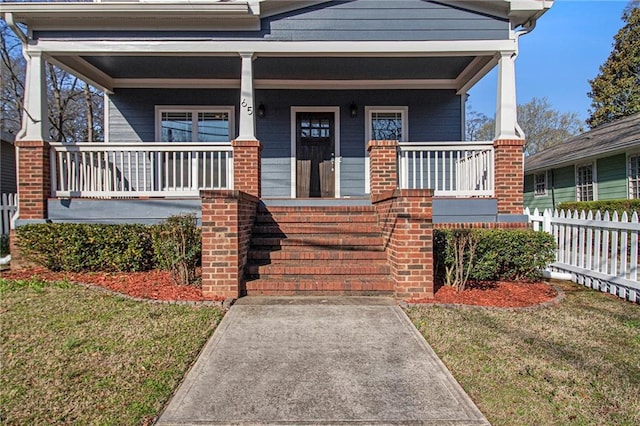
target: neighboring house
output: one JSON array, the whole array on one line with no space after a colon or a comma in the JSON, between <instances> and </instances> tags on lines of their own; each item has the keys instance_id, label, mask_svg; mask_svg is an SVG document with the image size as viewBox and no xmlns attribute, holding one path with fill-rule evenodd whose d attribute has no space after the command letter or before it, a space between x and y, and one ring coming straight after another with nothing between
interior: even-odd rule
<instances>
[{"instance_id":1,"label":"neighboring house","mask_svg":"<svg viewBox=\"0 0 640 426\"><path fill-rule=\"evenodd\" d=\"M529 31L554 2L544 0L448 1L405 0L297 1L282 0L150 1L137 2L53 3L0 4L3 17L23 41L28 65L24 125L17 142L20 158L20 176L38 181L20 191L19 225L32 222L154 222L181 211L203 212L203 290L206 295L287 294L305 291L390 292L401 298L433 295L431 229L435 226L527 226L522 211L522 135L516 122L515 67L519 37ZM45 59L102 89L105 94L105 143L49 144L46 129ZM494 141L464 143L465 94L496 66L498 70L496 132ZM19 21L27 25L27 34L15 26ZM313 263L313 269L300 265L300 260Z\"/></svg>"},{"instance_id":2,"label":"neighboring house","mask_svg":"<svg viewBox=\"0 0 640 426\"><path fill-rule=\"evenodd\" d=\"M640 113L601 126L572 138L561 144L549 148L525 159L524 205L532 209L557 208L558 204L564 202L640 198Z\"/></svg>"},{"instance_id":3,"label":"neighboring house","mask_svg":"<svg viewBox=\"0 0 640 426\"><path fill-rule=\"evenodd\" d=\"M16 193L17 189L16 182L16 162L14 142L15 136L7 132L0 132L0 194Z\"/></svg>"}]
</instances>

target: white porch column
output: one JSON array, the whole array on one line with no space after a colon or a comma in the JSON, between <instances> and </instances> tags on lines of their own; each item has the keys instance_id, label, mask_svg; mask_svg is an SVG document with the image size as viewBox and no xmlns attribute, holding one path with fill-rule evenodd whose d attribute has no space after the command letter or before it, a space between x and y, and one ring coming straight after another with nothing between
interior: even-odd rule
<instances>
[{"instance_id":1,"label":"white porch column","mask_svg":"<svg viewBox=\"0 0 640 426\"><path fill-rule=\"evenodd\" d=\"M45 65L45 61L40 52L22 52L26 60L26 76L24 92L24 99L22 123L22 127L18 135L17 140L35 141L49 141L49 128Z\"/></svg>"},{"instance_id":2,"label":"white porch column","mask_svg":"<svg viewBox=\"0 0 640 426\"><path fill-rule=\"evenodd\" d=\"M513 52L500 52L498 76L497 98L495 138L497 140L504 140L525 139L517 122L516 88L515 73L515 62L516 54Z\"/></svg>"},{"instance_id":3,"label":"white porch column","mask_svg":"<svg viewBox=\"0 0 640 426\"><path fill-rule=\"evenodd\" d=\"M240 54L242 60L241 77L240 106L239 129L239 135L237 140L256 140L255 131L255 116L253 78L253 62L254 52Z\"/></svg>"}]
</instances>

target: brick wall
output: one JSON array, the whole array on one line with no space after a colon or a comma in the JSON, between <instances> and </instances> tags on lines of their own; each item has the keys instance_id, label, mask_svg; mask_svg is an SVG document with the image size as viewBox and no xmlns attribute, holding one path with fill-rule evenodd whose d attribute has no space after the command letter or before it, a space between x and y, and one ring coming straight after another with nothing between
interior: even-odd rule
<instances>
[{"instance_id":1,"label":"brick wall","mask_svg":"<svg viewBox=\"0 0 640 426\"><path fill-rule=\"evenodd\" d=\"M244 269L251 239L251 232L259 200L252 195L236 190L231 191L201 191L202 207L202 290L205 298L212 298L218 296L229 298L236 298L244 294Z\"/></svg>"},{"instance_id":2,"label":"brick wall","mask_svg":"<svg viewBox=\"0 0 640 426\"><path fill-rule=\"evenodd\" d=\"M498 202L498 213L505 214L522 214L523 210L523 184L524 180L523 163L523 152L524 140L494 140L495 176L495 196Z\"/></svg>"},{"instance_id":3,"label":"brick wall","mask_svg":"<svg viewBox=\"0 0 640 426\"><path fill-rule=\"evenodd\" d=\"M234 140L232 143L233 150L234 178L234 189L238 190L259 198L261 195L261 156L262 144L256 140Z\"/></svg>"},{"instance_id":4,"label":"brick wall","mask_svg":"<svg viewBox=\"0 0 640 426\"><path fill-rule=\"evenodd\" d=\"M19 219L47 219L47 202L51 192L50 163L50 149L49 144L45 141L16 141L16 145L19 149L18 191L19 197Z\"/></svg>"},{"instance_id":5,"label":"brick wall","mask_svg":"<svg viewBox=\"0 0 640 426\"><path fill-rule=\"evenodd\" d=\"M370 156L370 190L372 198L377 197L390 191L395 190L398 186L397 163L397 141L370 141L367 148Z\"/></svg>"},{"instance_id":6,"label":"brick wall","mask_svg":"<svg viewBox=\"0 0 640 426\"><path fill-rule=\"evenodd\" d=\"M432 190L394 190L371 198L378 213L378 218L384 240L387 256L391 269L391 274L396 286L395 292L397 298L418 298L433 297L434 293L433 236L432 211Z\"/></svg>"}]
</instances>

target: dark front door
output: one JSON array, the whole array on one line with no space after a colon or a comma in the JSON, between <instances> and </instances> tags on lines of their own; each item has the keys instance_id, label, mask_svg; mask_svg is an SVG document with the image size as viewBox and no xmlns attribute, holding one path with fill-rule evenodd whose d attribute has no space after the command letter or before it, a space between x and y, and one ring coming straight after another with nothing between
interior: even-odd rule
<instances>
[{"instance_id":1,"label":"dark front door","mask_svg":"<svg viewBox=\"0 0 640 426\"><path fill-rule=\"evenodd\" d=\"M335 142L334 133L335 125L333 112L298 112L296 116L296 126L297 130L296 145L297 172L296 177L297 186L296 193L298 198L315 197L335 197Z\"/></svg>"}]
</instances>

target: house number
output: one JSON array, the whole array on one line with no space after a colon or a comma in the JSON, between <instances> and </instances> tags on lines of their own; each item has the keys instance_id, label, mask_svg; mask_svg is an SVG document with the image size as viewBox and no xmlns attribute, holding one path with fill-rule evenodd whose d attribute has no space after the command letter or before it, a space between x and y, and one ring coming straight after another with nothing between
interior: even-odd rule
<instances>
[{"instance_id":1,"label":"house number","mask_svg":"<svg viewBox=\"0 0 640 426\"><path fill-rule=\"evenodd\" d=\"M247 99L243 99L241 105L243 109L244 107L247 111L249 116L253 114L253 107L248 105L248 104L246 100Z\"/></svg>"}]
</instances>

